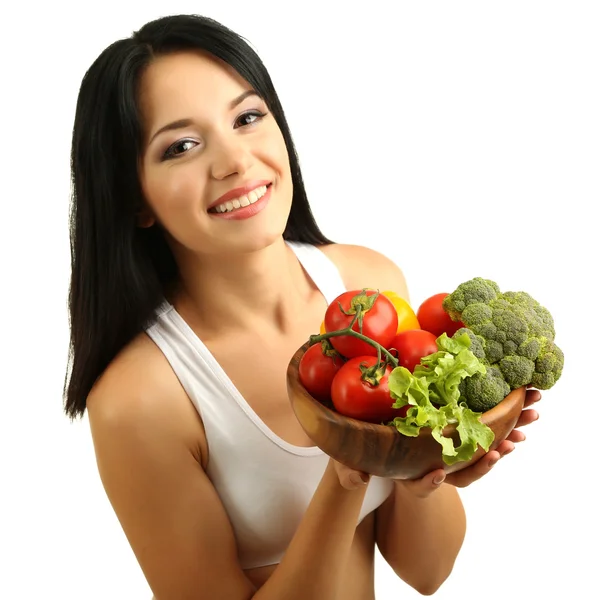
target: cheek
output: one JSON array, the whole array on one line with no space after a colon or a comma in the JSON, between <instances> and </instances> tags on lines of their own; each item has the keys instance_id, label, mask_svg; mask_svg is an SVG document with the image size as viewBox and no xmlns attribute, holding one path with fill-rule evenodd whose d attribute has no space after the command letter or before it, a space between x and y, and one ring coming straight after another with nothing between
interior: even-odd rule
<instances>
[{"instance_id":1,"label":"cheek","mask_svg":"<svg viewBox=\"0 0 600 600\"><path fill-rule=\"evenodd\" d=\"M277 147L278 161L282 166L282 170L285 174L289 176L291 171L290 170L289 157L286 145L282 135L280 132Z\"/></svg>"},{"instance_id":2,"label":"cheek","mask_svg":"<svg viewBox=\"0 0 600 600\"><path fill-rule=\"evenodd\" d=\"M278 182L278 188L290 196L290 200L291 202L292 189L293 185L292 180L290 163L287 149L283 140L281 140L281 144L273 147L273 162L276 166L276 169L279 181Z\"/></svg>"},{"instance_id":3,"label":"cheek","mask_svg":"<svg viewBox=\"0 0 600 600\"><path fill-rule=\"evenodd\" d=\"M148 174L143 183L143 190L148 203L158 217L162 220L166 217L170 220L180 214L189 214L190 210L197 208L198 200L202 184L199 180L198 173L192 169L187 169L183 166L179 166L172 170L168 168L153 171Z\"/></svg>"},{"instance_id":4,"label":"cheek","mask_svg":"<svg viewBox=\"0 0 600 600\"><path fill-rule=\"evenodd\" d=\"M290 179L290 167L288 153L283 136L277 124L273 121L268 129L260 139L260 146L263 156L264 161L270 164L277 172L282 179Z\"/></svg>"}]
</instances>

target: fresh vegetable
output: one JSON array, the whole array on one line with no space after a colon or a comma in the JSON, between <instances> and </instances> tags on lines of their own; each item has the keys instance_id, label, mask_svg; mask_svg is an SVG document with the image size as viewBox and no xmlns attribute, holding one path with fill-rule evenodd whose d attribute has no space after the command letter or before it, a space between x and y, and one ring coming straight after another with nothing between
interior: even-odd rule
<instances>
[{"instance_id":1,"label":"fresh vegetable","mask_svg":"<svg viewBox=\"0 0 600 600\"><path fill-rule=\"evenodd\" d=\"M556 383L562 372L565 357L554 341L554 323L549 311L524 292L502 292L493 280L475 278L458 286L454 293L433 295L420 307L423 320L419 328L398 331L402 318L393 297L368 289L346 292L328 306L320 334L310 337L311 349L327 342L330 350L335 349L345 361L334 374L330 384L332 407L341 414L361 420L392 425L403 435L416 436L422 427L430 428L433 436L440 443L443 460L448 464L470 460L480 445L487 452L494 438L492 430L480 421L480 416L503 400L511 390L530 384L545 390ZM442 435L447 424L455 424L460 443ZM429 328L445 327L440 336L422 326L424 322ZM327 370L321 392L325 393L331 372ZM453 322L452 328L447 325L448 317ZM440 305L446 316L439 314Z\"/></svg>"},{"instance_id":2,"label":"fresh vegetable","mask_svg":"<svg viewBox=\"0 0 600 600\"><path fill-rule=\"evenodd\" d=\"M420 329L421 327L418 318L410 304L396 292L390 291L385 291L381 293L390 299L396 310L398 317L398 325L396 333L400 333L402 331Z\"/></svg>"},{"instance_id":3,"label":"fresh vegetable","mask_svg":"<svg viewBox=\"0 0 600 600\"><path fill-rule=\"evenodd\" d=\"M304 388L316 399L324 403L331 401L331 387L333 379L344 363L344 359L339 354L326 339L321 342L310 346L303 355L299 363L299 379Z\"/></svg>"},{"instance_id":4,"label":"fresh vegetable","mask_svg":"<svg viewBox=\"0 0 600 600\"><path fill-rule=\"evenodd\" d=\"M345 329L352 324L352 330L364 336L386 348L393 339L398 327L398 316L393 304L389 298L373 290L361 290L344 292L327 307L324 320L327 333ZM347 358L369 355L377 355L378 351L373 345L352 335L331 336L331 343L335 349Z\"/></svg>"},{"instance_id":5,"label":"fresh vegetable","mask_svg":"<svg viewBox=\"0 0 600 600\"><path fill-rule=\"evenodd\" d=\"M459 385L459 390L462 398L466 400L468 405L473 411L482 413L490 410L504 399L510 392L510 388L499 369L495 367L487 366L485 374L476 372L473 376L465 378Z\"/></svg>"},{"instance_id":6,"label":"fresh vegetable","mask_svg":"<svg viewBox=\"0 0 600 600\"><path fill-rule=\"evenodd\" d=\"M398 316L398 324L397 333L404 330L413 329L419 329L420 325L414 311L408 302L397 293L393 291L384 291L380 293L389 298L395 308ZM320 327L320 332L321 334L326 332L325 324L323 320Z\"/></svg>"},{"instance_id":7,"label":"fresh vegetable","mask_svg":"<svg viewBox=\"0 0 600 600\"><path fill-rule=\"evenodd\" d=\"M437 337L445 333L451 337L459 328L463 327L462 323L453 320L445 310L442 305L444 299L449 293L438 293L428 298L422 302L417 311L417 318L421 328L432 333Z\"/></svg>"},{"instance_id":8,"label":"fresh vegetable","mask_svg":"<svg viewBox=\"0 0 600 600\"><path fill-rule=\"evenodd\" d=\"M535 368L530 383L534 387L545 390L551 388L561 376L564 365L564 352L552 341L546 339L539 352L535 360Z\"/></svg>"},{"instance_id":9,"label":"fresh vegetable","mask_svg":"<svg viewBox=\"0 0 600 600\"><path fill-rule=\"evenodd\" d=\"M529 385L545 390L551 388L560 378L564 365L564 354L554 341L555 333L554 322L550 312L526 292L501 292L499 286L492 280L477 277L461 284L443 300L443 307L454 321L461 321L472 333L470 339L474 339L473 352L485 354L482 358L484 365L496 367L511 389ZM474 395L476 387L464 387L465 400L471 404L477 401Z\"/></svg>"},{"instance_id":10,"label":"fresh vegetable","mask_svg":"<svg viewBox=\"0 0 600 600\"><path fill-rule=\"evenodd\" d=\"M389 346L389 350L396 349L398 353L398 365L407 368L411 373L423 357L438 351L438 347L436 341L436 336L432 333L423 329L415 329L400 332L394 337Z\"/></svg>"},{"instance_id":11,"label":"fresh vegetable","mask_svg":"<svg viewBox=\"0 0 600 600\"><path fill-rule=\"evenodd\" d=\"M500 290L498 286L494 281L480 277L476 277L468 281L462 283L450 294L443 300L443 308L450 315L452 319L457 321L461 319L461 315L465 308L472 304L480 303L487 304L499 296Z\"/></svg>"},{"instance_id":12,"label":"fresh vegetable","mask_svg":"<svg viewBox=\"0 0 600 600\"><path fill-rule=\"evenodd\" d=\"M392 422L399 432L408 436L417 436L423 426L431 428L433 437L441 444L443 461L449 465L472 458L479 445L488 451L494 438L493 431L479 420L480 415L461 402L460 383L475 374L485 374L486 368L470 349L471 341L467 333L450 339L444 332L437 340L438 351L422 359L420 364L415 367L414 373L403 367L394 368L389 377L389 387L395 408L409 407L405 417L395 417ZM455 447L453 440L443 435L444 426L455 422L461 443Z\"/></svg>"},{"instance_id":13,"label":"fresh vegetable","mask_svg":"<svg viewBox=\"0 0 600 600\"><path fill-rule=\"evenodd\" d=\"M461 396L472 410L479 412L484 412L491 409L505 398L510 392L510 387L497 367L487 366L485 374L477 373L461 382L459 386ZM489 365L483 348L484 340L468 328L463 327L453 334L453 338L457 338L463 335L467 335L471 342L470 349L477 358L485 365Z\"/></svg>"},{"instance_id":14,"label":"fresh vegetable","mask_svg":"<svg viewBox=\"0 0 600 600\"><path fill-rule=\"evenodd\" d=\"M406 408L393 408L387 379L392 371L392 366L382 361L378 362L377 357L365 355L349 359L340 369L333 379L331 390L331 399L336 410L342 415L368 422L380 423L405 414Z\"/></svg>"}]
</instances>

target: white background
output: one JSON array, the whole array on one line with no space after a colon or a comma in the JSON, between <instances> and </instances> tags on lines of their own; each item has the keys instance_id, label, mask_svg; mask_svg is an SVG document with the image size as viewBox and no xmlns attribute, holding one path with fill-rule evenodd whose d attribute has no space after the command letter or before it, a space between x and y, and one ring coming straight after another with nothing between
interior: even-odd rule
<instances>
[{"instance_id":1,"label":"white background","mask_svg":"<svg viewBox=\"0 0 600 600\"><path fill-rule=\"evenodd\" d=\"M468 535L451 577L436 595L439 600L472 598L597 597L598 491L598 215L600 192L600 20L596 2L563 1L447 2L289 2L175 1L166 2L40 3L21 3L3 11L0 47L2 97L0 163L2 193L1 278L0 547L0 598L33 600L38 598L148 600L150 593L99 482L87 422L70 423L62 414L61 396L68 340L66 302L69 268L67 226L70 136L78 87L84 72L104 47L155 17L178 12L200 12L223 22L250 40L271 72L297 145L310 200L323 231L334 240L369 245L389 255L405 270L414 307L427 297L477 275L496 280L504 290L526 290L551 310L567 361L563 377L539 404L540 420L526 429L528 438L487 477L462 493L468 516ZM377 557L377 600L421 597L395 577L388 566Z\"/></svg>"}]
</instances>

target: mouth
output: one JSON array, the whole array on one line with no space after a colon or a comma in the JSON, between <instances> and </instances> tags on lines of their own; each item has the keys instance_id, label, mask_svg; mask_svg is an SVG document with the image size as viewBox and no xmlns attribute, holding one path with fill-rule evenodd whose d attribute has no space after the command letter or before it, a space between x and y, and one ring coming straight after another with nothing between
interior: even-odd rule
<instances>
[{"instance_id":1,"label":"mouth","mask_svg":"<svg viewBox=\"0 0 600 600\"><path fill-rule=\"evenodd\" d=\"M245 194L242 194L237 197L229 199L208 209L208 213L217 214L230 213L249 206L256 203L265 196L272 185L272 183L268 183L268 184L257 187Z\"/></svg>"}]
</instances>

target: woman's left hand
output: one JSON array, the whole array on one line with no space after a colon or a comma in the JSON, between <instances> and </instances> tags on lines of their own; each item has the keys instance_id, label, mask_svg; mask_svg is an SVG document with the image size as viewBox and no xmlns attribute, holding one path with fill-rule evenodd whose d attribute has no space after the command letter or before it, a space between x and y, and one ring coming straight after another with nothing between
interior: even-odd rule
<instances>
[{"instance_id":1,"label":"woman's left hand","mask_svg":"<svg viewBox=\"0 0 600 600\"><path fill-rule=\"evenodd\" d=\"M480 479L489 472L500 459L514 450L516 444L525 440L525 434L518 429L537 420L539 416L537 412L529 407L541 399L541 394L539 390L531 388L527 390L523 409L514 428L495 450L490 451L472 465L462 470L447 475L442 469L437 469L417 480L393 480L400 483L418 497L426 497L439 488L443 482L463 488ZM342 485L348 489L357 489L369 480L369 475L355 471L343 465L337 465Z\"/></svg>"},{"instance_id":2,"label":"woman's left hand","mask_svg":"<svg viewBox=\"0 0 600 600\"><path fill-rule=\"evenodd\" d=\"M478 480L488 473L500 459L513 451L516 444L525 440L525 434L518 429L537 420L539 416L536 410L529 408L541 399L541 392L536 389L527 389L524 407L514 428L495 450L490 451L472 465L462 470L446 475L442 469L434 470L418 480L397 480L417 496L426 497L439 488L442 482L459 487L465 487Z\"/></svg>"}]
</instances>

